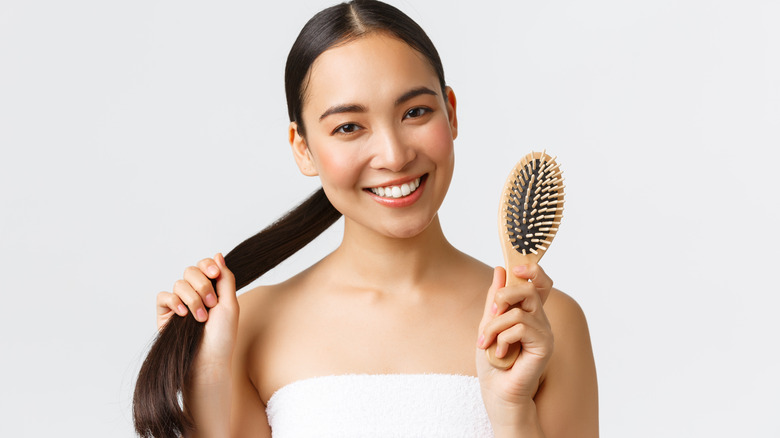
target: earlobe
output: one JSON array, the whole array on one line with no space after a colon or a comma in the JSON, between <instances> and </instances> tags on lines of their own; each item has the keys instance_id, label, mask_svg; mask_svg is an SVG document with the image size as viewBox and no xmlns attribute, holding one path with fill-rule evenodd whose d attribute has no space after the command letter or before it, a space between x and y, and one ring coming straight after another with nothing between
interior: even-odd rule
<instances>
[{"instance_id":1,"label":"earlobe","mask_svg":"<svg viewBox=\"0 0 780 438\"><path fill-rule=\"evenodd\" d=\"M301 173L307 176L317 176L318 174L314 161L305 139L299 132L296 121L289 124L288 137L294 157Z\"/></svg>"},{"instance_id":2,"label":"earlobe","mask_svg":"<svg viewBox=\"0 0 780 438\"><path fill-rule=\"evenodd\" d=\"M454 92L451 87L447 86L445 90L447 102L447 108L449 123L451 128L452 136L453 140L457 138L458 130L457 115L456 111L457 105L457 101Z\"/></svg>"}]
</instances>

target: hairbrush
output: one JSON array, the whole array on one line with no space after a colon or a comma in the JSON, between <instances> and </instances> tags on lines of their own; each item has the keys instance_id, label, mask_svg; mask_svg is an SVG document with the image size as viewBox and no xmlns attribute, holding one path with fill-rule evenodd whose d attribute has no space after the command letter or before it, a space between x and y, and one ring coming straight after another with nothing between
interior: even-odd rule
<instances>
[{"instance_id":1,"label":"hairbrush","mask_svg":"<svg viewBox=\"0 0 780 438\"><path fill-rule=\"evenodd\" d=\"M506 286L521 284L526 281L510 274L512 266L524 264L537 263L548 249L558 230L563 213L564 191L562 173L556 158L548 155L544 152L530 152L516 164L508 176L502 191L498 217L500 238L507 275ZM506 354L501 358L495 357L496 341L485 351L492 366L501 369L508 369L514 364L521 350L521 343L511 344Z\"/></svg>"}]
</instances>

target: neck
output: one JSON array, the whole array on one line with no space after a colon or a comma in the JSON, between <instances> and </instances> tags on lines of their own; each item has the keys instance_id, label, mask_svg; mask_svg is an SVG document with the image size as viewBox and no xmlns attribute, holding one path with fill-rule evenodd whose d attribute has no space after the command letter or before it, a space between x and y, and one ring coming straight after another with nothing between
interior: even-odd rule
<instances>
[{"instance_id":1,"label":"neck","mask_svg":"<svg viewBox=\"0 0 780 438\"><path fill-rule=\"evenodd\" d=\"M442 264L452 260L459 253L445 238L437 215L424 231L414 236L407 238L394 238L377 233L349 220L345 220L343 244L332 254L336 262L348 264L350 272L354 273L348 282L358 287L384 291L384 292L419 290L419 286L428 281L435 281Z\"/></svg>"}]
</instances>

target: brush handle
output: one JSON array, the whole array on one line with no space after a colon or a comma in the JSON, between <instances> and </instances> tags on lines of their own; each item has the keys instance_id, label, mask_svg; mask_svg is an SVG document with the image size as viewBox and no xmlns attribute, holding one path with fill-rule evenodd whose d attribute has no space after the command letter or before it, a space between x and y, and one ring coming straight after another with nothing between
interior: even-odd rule
<instances>
[{"instance_id":1,"label":"brush handle","mask_svg":"<svg viewBox=\"0 0 780 438\"><path fill-rule=\"evenodd\" d=\"M501 358L496 357L495 352L497 346L497 342L493 342L486 350L486 353L488 360L493 367L504 370L511 368L519 356L522 347L520 342L510 344L507 353ZM509 269L507 269L506 287L518 284L526 280L519 279L513 275L511 275Z\"/></svg>"}]
</instances>

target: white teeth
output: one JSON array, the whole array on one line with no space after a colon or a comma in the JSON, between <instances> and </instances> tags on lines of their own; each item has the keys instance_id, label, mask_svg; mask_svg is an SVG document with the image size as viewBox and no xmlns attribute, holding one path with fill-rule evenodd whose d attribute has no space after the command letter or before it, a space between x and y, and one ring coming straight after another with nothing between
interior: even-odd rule
<instances>
[{"instance_id":1,"label":"white teeth","mask_svg":"<svg viewBox=\"0 0 780 438\"><path fill-rule=\"evenodd\" d=\"M422 178L416 178L414 181L397 186L392 186L372 188L370 190L375 194L382 197L393 198L399 198L407 196L415 191L419 186Z\"/></svg>"}]
</instances>

